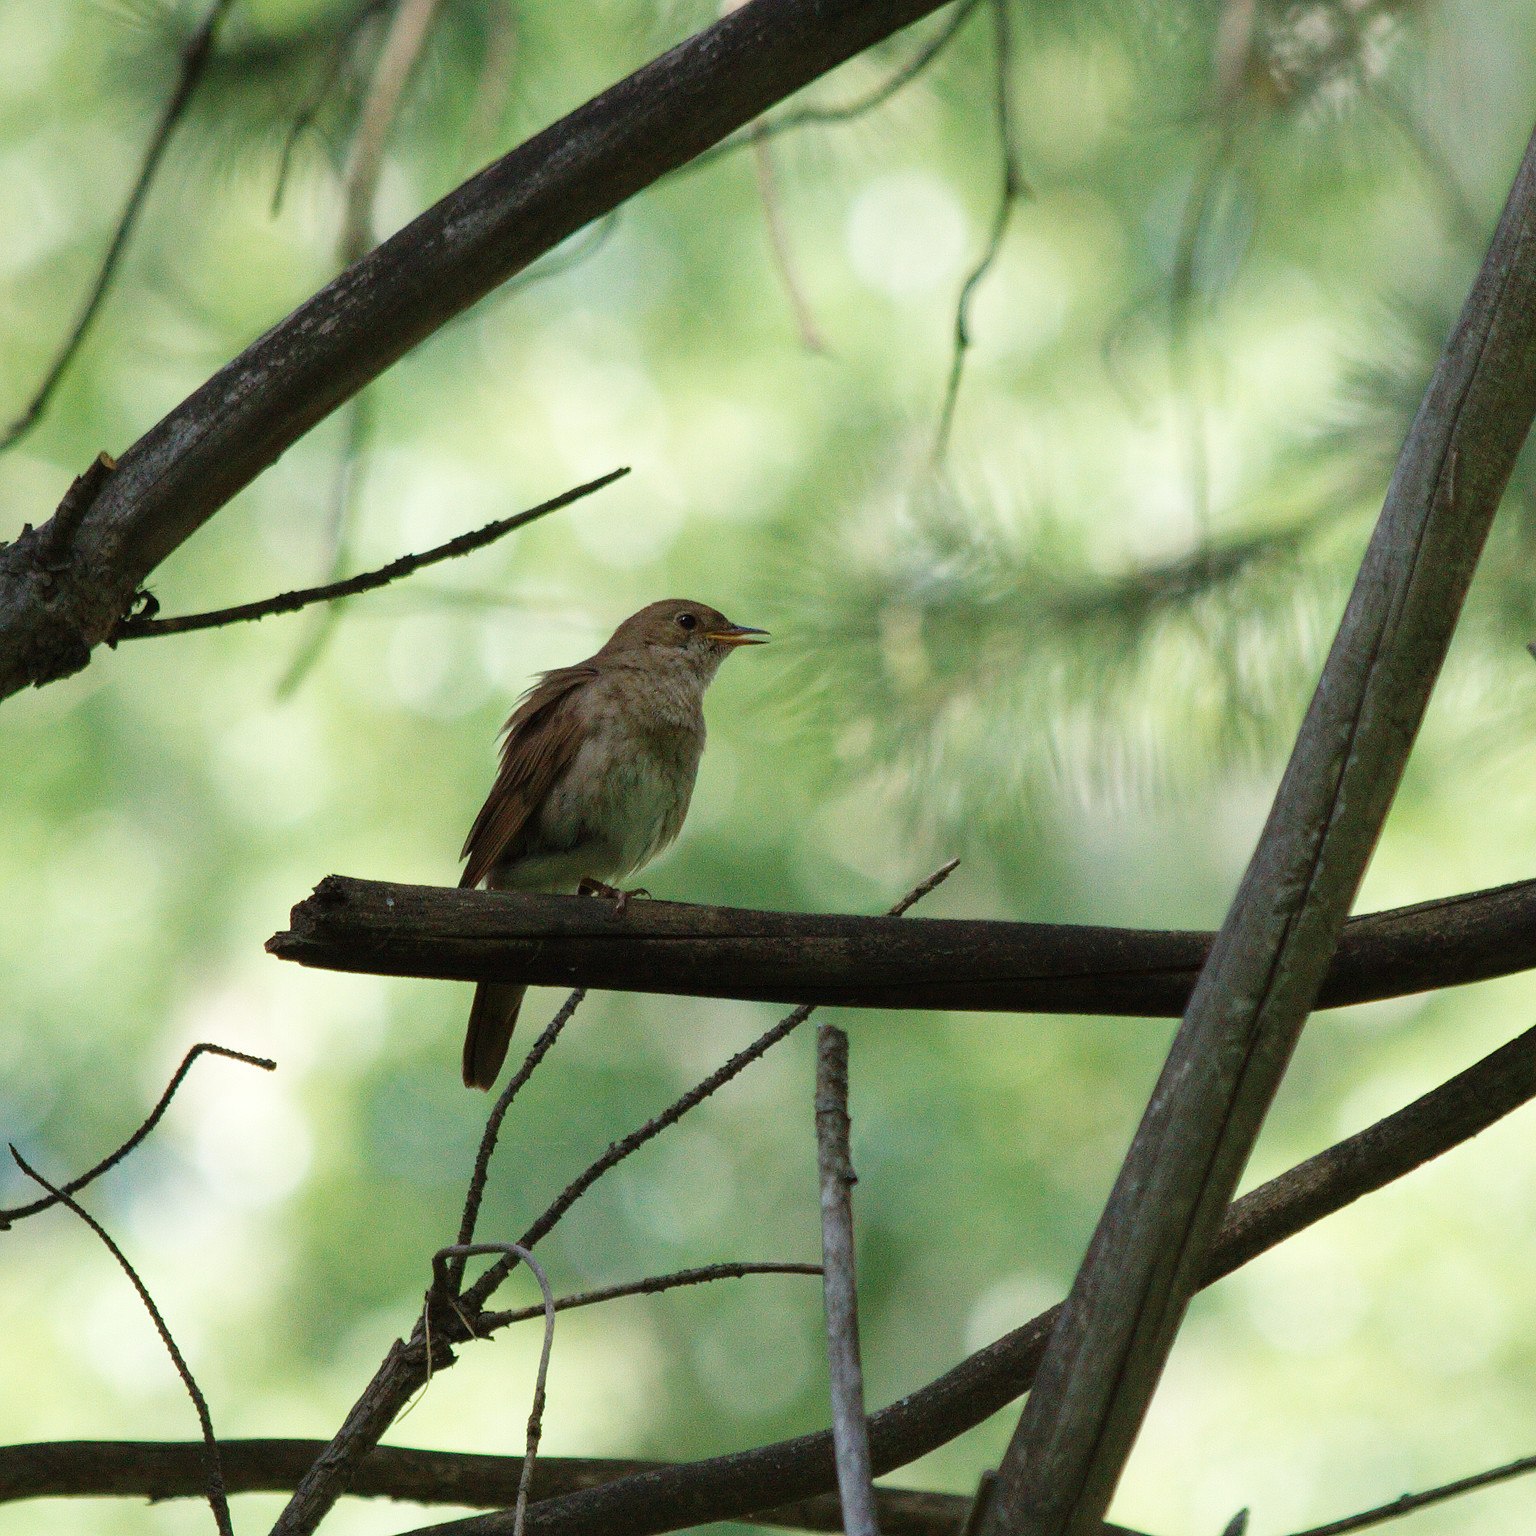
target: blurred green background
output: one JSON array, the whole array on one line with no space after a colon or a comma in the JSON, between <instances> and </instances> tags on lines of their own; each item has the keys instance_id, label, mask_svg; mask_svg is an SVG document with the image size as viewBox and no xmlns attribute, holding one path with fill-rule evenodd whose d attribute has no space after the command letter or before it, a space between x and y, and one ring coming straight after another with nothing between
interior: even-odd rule
<instances>
[{"instance_id":1,"label":"blurred green background","mask_svg":"<svg viewBox=\"0 0 1536 1536\"><path fill-rule=\"evenodd\" d=\"M347 416L320 426L154 576L166 613L244 600L415 550L626 463L629 479L497 547L351 605L323 635L309 617L102 650L85 674L3 706L0 1130L55 1177L84 1168L138 1121L188 1044L205 1038L279 1059L274 1077L204 1061L151 1143L90 1195L159 1298L228 1435L326 1435L420 1303L430 1250L450 1238L486 1104L457 1083L467 987L306 973L266 957L261 944L326 872L452 884L460 840L490 781L496 728L532 672L586 655L629 610L668 593L701 597L776 639L727 667L709 698L711 741L684 837L644 878L658 897L816 910L877 911L949 855L965 863L925 913L1207 927L1218 923L1257 831L1419 391L1486 244L1536 105L1536 11L1514 0L1010 4L1009 100L1027 191L974 304L971 349L943 471L931 463L959 291L995 221L999 181L991 12L976 6L938 62L874 113L789 133L671 178L404 360ZM1307 1234L1197 1300L1115 1506L1116 1517L1162 1536L1218 1532L1240 1506L1271 1536L1536 1450L1536 1118L1531 1111ZM867 1374L873 1401L891 1401L1057 1298L1068 1283L1170 1037L1160 1022L850 1013ZM0 535L43 518L94 452L126 444L335 270L350 147L389 15L312 0L238 0L99 324L42 426L0 459ZM198 12L139 0L0 0L0 417L21 409L88 285ZM819 1427L827 1415L817 1282L771 1277L609 1305L559 1323L544 1447L554 1453L686 1458ZM1517 477L1360 906L1392 905L1531 876L1535 496ZM591 1192L542 1251L560 1290L716 1260L817 1255L809 1029ZM446 0L393 124L373 209L385 234L480 164L713 17L699 0ZM0 1438L191 1437L192 1413L129 1287L87 1231L57 1212L6 1233L0 1251ZM511 1237L579 1167L772 1021L770 1007L607 995L590 999L508 1125L482 1231ZM1266 1129L1251 1176L1265 1177L1405 1102L1532 1022L1536 985L1519 978L1317 1018ZM539 1335L534 1324L465 1354L394 1432L397 1444L517 1451ZM205 1530L203 1507L3 1506L0 1532ZM1413 1517L1417 1533L1529 1531L1536 1485L1516 1484ZM968 1492L1005 1443L1013 1410L895 1480ZM832 106L874 89L947 23L939 15L807 93ZM403 1529L414 1512L353 1504L325 1526L342 1534ZM248 1499L235 1518L257 1530L276 1501ZM559 997L533 993L525 1042Z\"/></svg>"}]
</instances>

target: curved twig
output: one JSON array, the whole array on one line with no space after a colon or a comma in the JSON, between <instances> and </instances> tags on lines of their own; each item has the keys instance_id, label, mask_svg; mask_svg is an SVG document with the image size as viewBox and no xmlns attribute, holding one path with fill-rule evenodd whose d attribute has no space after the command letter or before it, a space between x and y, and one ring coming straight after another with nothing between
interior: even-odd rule
<instances>
[{"instance_id":1,"label":"curved twig","mask_svg":"<svg viewBox=\"0 0 1536 1536\"><path fill-rule=\"evenodd\" d=\"M205 1053L219 1056L271 1071L277 1067L274 1061L203 1041L188 1051L150 1113L136 1131L115 1150L83 1174L62 1186L62 1198L79 1191L126 1158L156 1127L195 1061ZM57 1204L61 1196L50 1195L24 1205L0 1210L0 1231L6 1230L13 1224Z\"/></svg>"}]
</instances>

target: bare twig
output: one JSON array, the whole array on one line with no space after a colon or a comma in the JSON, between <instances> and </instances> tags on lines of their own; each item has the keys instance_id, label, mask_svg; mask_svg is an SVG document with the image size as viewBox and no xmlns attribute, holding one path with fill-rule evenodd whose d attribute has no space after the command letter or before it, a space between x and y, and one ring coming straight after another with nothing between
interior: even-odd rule
<instances>
[{"instance_id":1,"label":"bare twig","mask_svg":"<svg viewBox=\"0 0 1536 1536\"><path fill-rule=\"evenodd\" d=\"M125 249L171 139L194 94L211 55L216 33L233 0L214 0L200 25L182 49L179 77L144 154L137 177L125 203L87 296L64 342L24 410L0 436L0 453L19 442L40 421L63 377L79 351L107 295Z\"/></svg>"},{"instance_id":2,"label":"bare twig","mask_svg":"<svg viewBox=\"0 0 1536 1536\"><path fill-rule=\"evenodd\" d=\"M842 104L794 109L777 115L735 137L715 146L679 169L684 172L695 170L754 142L756 136L768 140L811 126L838 126L857 119L881 107L920 75L939 58L981 0L960 0L942 27L905 63L884 80L862 95Z\"/></svg>"},{"instance_id":3,"label":"bare twig","mask_svg":"<svg viewBox=\"0 0 1536 1536\"><path fill-rule=\"evenodd\" d=\"M203 1054L216 1055L271 1071L277 1066L274 1061L203 1041L188 1051L148 1116L135 1132L115 1150L86 1172L62 1186L64 1197L78 1192L126 1158L156 1127L195 1061ZM0 1230L5 1230L18 1221L31 1216L57 1203L59 1197L51 1195L24 1205L0 1210Z\"/></svg>"},{"instance_id":4,"label":"bare twig","mask_svg":"<svg viewBox=\"0 0 1536 1536\"><path fill-rule=\"evenodd\" d=\"M67 559L76 530L110 474L116 467L116 461L103 450L82 473L73 480L46 527L37 552L37 563L44 572L59 569Z\"/></svg>"},{"instance_id":5,"label":"bare twig","mask_svg":"<svg viewBox=\"0 0 1536 1536\"><path fill-rule=\"evenodd\" d=\"M824 1267L823 1284L833 1430L839 1492L847 1536L880 1536L872 1486L858 1323L855 1250L851 1194L856 1179L851 1162L848 1099L848 1038L836 1025L823 1024L818 1031L815 1112Z\"/></svg>"},{"instance_id":6,"label":"bare twig","mask_svg":"<svg viewBox=\"0 0 1536 1536\"><path fill-rule=\"evenodd\" d=\"M802 345L811 352L821 354L828 349L800 279L784 218L772 148L760 126L754 126L749 135L752 144L754 169L773 261L786 295Z\"/></svg>"},{"instance_id":7,"label":"bare twig","mask_svg":"<svg viewBox=\"0 0 1536 1536\"><path fill-rule=\"evenodd\" d=\"M525 1451L516 1494L513 1536L523 1536L530 1485L541 1437L547 1379L557 1310L550 1283L542 1267L526 1247L515 1243L470 1243L453 1245L438 1251L433 1260L434 1290L443 1300L451 1302L456 1282L449 1277L448 1260L456 1261L455 1272L461 1271L463 1260L473 1256L497 1253L503 1256L502 1263L520 1261L534 1274L542 1295L545 1326L531 1409L527 1423Z\"/></svg>"},{"instance_id":8,"label":"bare twig","mask_svg":"<svg viewBox=\"0 0 1536 1536\"><path fill-rule=\"evenodd\" d=\"M1388 1522L1415 1511L1475 1490L1524 1475L1536 1469L1536 1456L1527 1456L1494 1468L1413 1494L1405 1494L1387 1504L1296 1533L1295 1536L1339 1536Z\"/></svg>"},{"instance_id":9,"label":"bare twig","mask_svg":"<svg viewBox=\"0 0 1536 1536\"><path fill-rule=\"evenodd\" d=\"M936 468L943 465L947 452L967 355L972 341L970 328L971 308L976 293L998 258L1017 203L1028 189L1020 167L1013 126L1011 29L1008 13L1008 0L991 0L994 28L995 79L994 110L1001 166L1001 182L998 204L985 248L961 286L955 313L952 358L935 437L932 459Z\"/></svg>"},{"instance_id":10,"label":"bare twig","mask_svg":"<svg viewBox=\"0 0 1536 1536\"><path fill-rule=\"evenodd\" d=\"M585 997L587 988L573 990L537 1039L517 1071L506 1084L488 1116L477 1153L462 1213L456 1244L461 1247L472 1244L488 1175L489 1164L496 1148L501 1126L513 1101L541 1063ZM449 1294L457 1297L463 1264L453 1266L449 1279Z\"/></svg>"},{"instance_id":11,"label":"bare twig","mask_svg":"<svg viewBox=\"0 0 1536 1536\"><path fill-rule=\"evenodd\" d=\"M376 570L322 586L296 590L251 603L195 614L167 618L127 617L120 622L112 641L197 631L297 611L312 604L332 601L377 589L426 567L472 552L537 519L561 509L601 489L631 472L622 467L528 510L491 523L422 552L403 556Z\"/></svg>"},{"instance_id":12,"label":"bare twig","mask_svg":"<svg viewBox=\"0 0 1536 1536\"><path fill-rule=\"evenodd\" d=\"M122 1250L98 1221L88 1213L64 1190L54 1185L29 1165L15 1146L11 1144L10 1153L21 1171L47 1191L54 1201L64 1205L83 1221L105 1246L129 1279L146 1310L195 1408L203 1436L206 1496L221 1536L234 1536L220 1461L219 1450L207 1402L148 1289Z\"/></svg>"},{"instance_id":13,"label":"bare twig","mask_svg":"<svg viewBox=\"0 0 1536 1536\"><path fill-rule=\"evenodd\" d=\"M519 1239L522 1244L530 1248L548 1234L583 1194L605 1174L694 1109L805 1022L816 1008L814 1004L797 1008L632 1134L610 1144L603 1154L565 1188ZM948 877L960 862L954 858L912 890L890 909L889 916L900 916ZM495 1265L464 1296L472 1308L480 1309L512 1266Z\"/></svg>"},{"instance_id":14,"label":"bare twig","mask_svg":"<svg viewBox=\"0 0 1536 1536\"><path fill-rule=\"evenodd\" d=\"M352 47L365 23L386 6L389 0L362 0L334 37L312 92L296 114L284 139L270 208L274 217L280 212L292 168L293 159L299 140L311 129L338 79Z\"/></svg>"},{"instance_id":15,"label":"bare twig","mask_svg":"<svg viewBox=\"0 0 1536 1536\"><path fill-rule=\"evenodd\" d=\"M347 267L361 258L373 244L372 213L385 152L405 91L426 46L443 0L395 0L394 12L381 47L355 133L344 181L344 212L339 247L340 264Z\"/></svg>"},{"instance_id":16,"label":"bare twig","mask_svg":"<svg viewBox=\"0 0 1536 1536\"><path fill-rule=\"evenodd\" d=\"M747 1261L718 1263L611 1285L556 1298L556 1311L570 1310L631 1296L656 1294L675 1289L723 1280L775 1274L821 1275L822 1265L789 1261ZM476 1330L483 1336L506 1326L542 1315L543 1307L529 1307L500 1312L481 1312L476 1319Z\"/></svg>"}]
</instances>

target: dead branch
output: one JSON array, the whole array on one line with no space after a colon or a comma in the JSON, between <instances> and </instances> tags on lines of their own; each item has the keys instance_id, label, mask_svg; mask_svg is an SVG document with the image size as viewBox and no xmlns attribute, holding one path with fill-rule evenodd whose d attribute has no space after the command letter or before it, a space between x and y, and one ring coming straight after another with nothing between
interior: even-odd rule
<instances>
[{"instance_id":1,"label":"dead branch","mask_svg":"<svg viewBox=\"0 0 1536 1536\"><path fill-rule=\"evenodd\" d=\"M430 566L476 551L529 523L581 500L631 472L624 466L525 511L495 521L422 552L402 556L377 569L325 585L296 590L246 604L201 613L164 618L137 614L121 619L109 641L113 645L122 640L191 632L297 611L314 603L329 602L378 589Z\"/></svg>"},{"instance_id":2,"label":"dead branch","mask_svg":"<svg viewBox=\"0 0 1536 1536\"><path fill-rule=\"evenodd\" d=\"M456 1242L461 1248L473 1242L491 1159L494 1154L504 1119L514 1100L541 1063L585 997L587 988L578 988L572 992L536 1040L519 1069L514 1073L498 1097L487 1119L468 1186ZM454 1265L447 1294L457 1298L463 1265Z\"/></svg>"},{"instance_id":3,"label":"dead branch","mask_svg":"<svg viewBox=\"0 0 1536 1536\"><path fill-rule=\"evenodd\" d=\"M655 901L633 904L620 924L604 905L576 898L421 887L329 876L291 912L291 928L268 939L267 949L280 958L331 970L465 980L495 980L788 1003L800 999L831 1006L1167 1017L1182 1012L1215 935L1208 932L1143 930L1074 925L781 913ZM1317 1006L1329 1008L1459 985L1536 968L1536 880L1360 916L1346 924Z\"/></svg>"},{"instance_id":4,"label":"dead branch","mask_svg":"<svg viewBox=\"0 0 1536 1536\"><path fill-rule=\"evenodd\" d=\"M1294 1536L1338 1536L1386 1523L1402 1516L1475 1490L1524 1475L1536 1469L1536 1456L1529 1456L1414 1494L1405 1494L1388 1503L1363 1512L1299 1532Z\"/></svg>"},{"instance_id":5,"label":"dead branch","mask_svg":"<svg viewBox=\"0 0 1536 1536\"><path fill-rule=\"evenodd\" d=\"M1536 138L1532 136L1489 251L1406 440L1347 609L1258 846L1201 977L1004 1459L982 1536L1064 1536L1102 1519L1240 1174L1320 987L1407 760L1491 523L1536 410Z\"/></svg>"},{"instance_id":6,"label":"dead branch","mask_svg":"<svg viewBox=\"0 0 1536 1536\"><path fill-rule=\"evenodd\" d=\"M0 697L71 674L86 665L94 647L109 637L153 568L304 433L443 324L567 238L830 69L940 6L939 0L750 0L472 177L274 326L134 444L76 531L69 569L51 581L41 581L36 552L45 532L35 529L0 550Z\"/></svg>"},{"instance_id":7,"label":"dead branch","mask_svg":"<svg viewBox=\"0 0 1536 1536\"><path fill-rule=\"evenodd\" d=\"M748 1261L717 1263L597 1288L556 1298L556 1312L594 1305L630 1296L658 1294L670 1290L723 1280L775 1274L822 1275L822 1265L790 1261ZM511 1324L544 1315L541 1305L499 1312L481 1312L476 1321L477 1330L489 1333Z\"/></svg>"},{"instance_id":8,"label":"dead branch","mask_svg":"<svg viewBox=\"0 0 1536 1536\"><path fill-rule=\"evenodd\" d=\"M176 1093L197 1059L204 1054L216 1055L271 1071L277 1069L274 1061L203 1041L188 1051L154 1107L136 1131L116 1149L86 1172L62 1186L62 1196L69 1196L84 1188L122 1161L149 1136L164 1115ZM20 1206L0 1209L0 1231L6 1230L16 1222L36 1214L58 1203L60 1196L51 1195Z\"/></svg>"},{"instance_id":9,"label":"dead branch","mask_svg":"<svg viewBox=\"0 0 1536 1536\"><path fill-rule=\"evenodd\" d=\"M40 421L64 376L80 350L106 298L131 235L170 142L193 97L210 58L218 29L233 0L213 0L203 21L182 49L179 77L148 144L137 175L85 299L66 338L23 411L0 436L0 453L15 445Z\"/></svg>"},{"instance_id":10,"label":"dead branch","mask_svg":"<svg viewBox=\"0 0 1536 1536\"><path fill-rule=\"evenodd\" d=\"M848 1039L837 1026L822 1024L818 1032L815 1116L819 1171L824 1273L823 1280L833 1433L839 1495L846 1536L880 1536L872 1484L858 1324L855 1252L851 1195L856 1180L851 1161L848 1097Z\"/></svg>"},{"instance_id":11,"label":"dead branch","mask_svg":"<svg viewBox=\"0 0 1536 1536\"><path fill-rule=\"evenodd\" d=\"M98 1221L83 1209L68 1193L54 1185L29 1165L13 1144L9 1150L21 1171L48 1192L54 1201L67 1207L97 1236L122 1269L133 1286L150 1318L195 1408L203 1436L204 1490L220 1536L233 1536L226 1490L221 1467L219 1448L206 1400L148 1289L122 1250Z\"/></svg>"}]
</instances>

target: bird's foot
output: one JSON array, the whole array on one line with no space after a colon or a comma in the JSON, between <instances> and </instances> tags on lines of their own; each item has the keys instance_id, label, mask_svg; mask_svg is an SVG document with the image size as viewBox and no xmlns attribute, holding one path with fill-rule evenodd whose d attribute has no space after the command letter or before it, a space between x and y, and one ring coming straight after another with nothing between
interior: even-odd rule
<instances>
[{"instance_id":1,"label":"bird's foot","mask_svg":"<svg viewBox=\"0 0 1536 1536\"><path fill-rule=\"evenodd\" d=\"M640 887L629 890L624 890L592 877L582 877L577 888L578 895L599 896L613 901L614 905L613 912L616 917L623 915L631 899L638 896L650 898L651 894L646 888Z\"/></svg>"}]
</instances>

